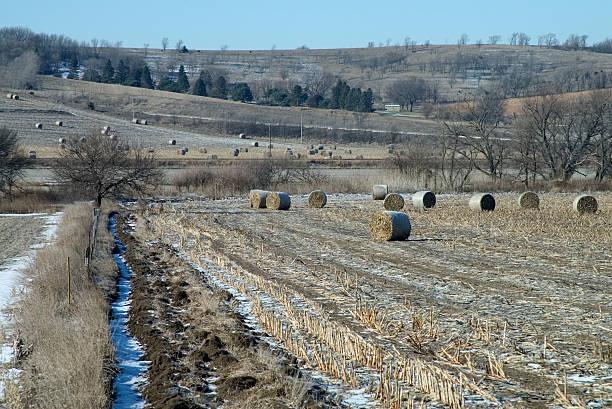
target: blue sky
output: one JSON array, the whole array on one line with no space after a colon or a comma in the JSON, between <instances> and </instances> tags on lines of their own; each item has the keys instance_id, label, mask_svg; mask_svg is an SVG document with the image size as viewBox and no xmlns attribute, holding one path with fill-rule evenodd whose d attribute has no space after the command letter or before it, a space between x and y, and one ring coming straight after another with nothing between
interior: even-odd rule
<instances>
[{"instance_id":1,"label":"blue sky","mask_svg":"<svg viewBox=\"0 0 612 409\"><path fill-rule=\"evenodd\" d=\"M485 43L490 35L501 35L505 44L513 32L526 32L531 38L531 44L537 43L538 35L553 32L562 42L571 33L588 35L588 44L612 37L612 0L572 0L454 1L450 0L428 1L392 0L376 2L334 0L284 1L258 1L228 0L224 1L190 0L166 1L68 0L0 0L0 26L25 26L36 32L63 34L80 41L88 41L94 38L107 40L113 43L120 41L127 47L142 47L144 43L154 47L161 47L161 38L167 37L172 48L180 38L191 49L218 49L225 45L230 49L293 49L303 45L313 48L331 48L364 47L371 41L376 44L389 42L402 44L407 36L421 44L428 39L433 44L455 44L462 33L467 33L470 44L481 38Z\"/></svg>"}]
</instances>

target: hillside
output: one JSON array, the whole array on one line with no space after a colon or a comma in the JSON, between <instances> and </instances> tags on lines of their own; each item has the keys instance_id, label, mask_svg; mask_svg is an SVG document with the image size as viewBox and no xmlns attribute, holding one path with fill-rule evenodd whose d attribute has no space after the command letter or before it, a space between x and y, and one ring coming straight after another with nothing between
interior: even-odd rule
<instances>
[{"instance_id":1,"label":"hillside","mask_svg":"<svg viewBox=\"0 0 612 409\"><path fill-rule=\"evenodd\" d=\"M146 49L123 49L129 54L144 58L155 76L159 77L183 64L190 75L196 75L202 69L211 67L226 73L232 82L248 82L256 95L274 83L296 83L307 85L315 81L325 72L347 81L351 87L372 88L375 94L385 99L385 88L395 80L415 76L437 85L440 102L463 100L474 88L487 85L492 79L502 79L511 96L522 97L520 87L527 85L534 89L546 83L554 82L560 87L559 92L578 91L588 83L609 76L604 81L607 87L612 86L612 55L580 50L565 50L531 46L487 45L468 45L460 47L449 45L433 46L380 47L345 49L298 50L193 50L187 53L180 53L174 50Z\"/></svg>"}]
</instances>

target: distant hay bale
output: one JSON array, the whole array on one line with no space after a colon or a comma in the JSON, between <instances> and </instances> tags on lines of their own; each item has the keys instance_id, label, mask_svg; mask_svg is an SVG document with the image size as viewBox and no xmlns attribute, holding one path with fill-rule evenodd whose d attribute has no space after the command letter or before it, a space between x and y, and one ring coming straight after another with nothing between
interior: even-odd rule
<instances>
[{"instance_id":1,"label":"distant hay bale","mask_svg":"<svg viewBox=\"0 0 612 409\"><path fill-rule=\"evenodd\" d=\"M254 147L259 147L259 142L257 141L253 141L251 145Z\"/></svg>"},{"instance_id":2,"label":"distant hay bale","mask_svg":"<svg viewBox=\"0 0 612 409\"><path fill-rule=\"evenodd\" d=\"M249 148L247 147L245 147L244 150L244 152L248 153L249 152Z\"/></svg>"},{"instance_id":3,"label":"distant hay bale","mask_svg":"<svg viewBox=\"0 0 612 409\"><path fill-rule=\"evenodd\" d=\"M13 94L9 93L7 94L6 95L7 99L13 99Z\"/></svg>"},{"instance_id":4,"label":"distant hay bale","mask_svg":"<svg viewBox=\"0 0 612 409\"><path fill-rule=\"evenodd\" d=\"M395 211L399 211L403 209L404 205L404 199L400 194L396 193L388 193L384 199L383 206L386 210Z\"/></svg>"},{"instance_id":5,"label":"distant hay bale","mask_svg":"<svg viewBox=\"0 0 612 409\"><path fill-rule=\"evenodd\" d=\"M308 199L309 206L313 208L322 208L326 205L327 201L327 197L324 191L320 190L315 190L310 193Z\"/></svg>"},{"instance_id":6,"label":"distant hay bale","mask_svg":"<svg viewBox=\"0 0 612 409\"><path fill-rule=\"evenodd\" d=\"M83 143L84 141L85 143L86 139L85 137L81 137L79 140L79 142Z\"/></svg>"},{"instance_id":7,"label":"distant hay bale","mask_svg":"<svg viewBox=\"0 0 612 409\"><path fill-rule=\"evenodd\" d=\"M200 153L205 153L203 154L207 153L207 149L203 147L200 147L199 150Z\"/></svg>"},{"instance_id":8,"label":"distant hay bale","mask_svg":"<svg viewBox=\"0 0 612 409\"><path fill-rule=\"evenodd\" d=\"M15 94L13 94L12 97L13 100L18 100L20 99L19 95Z\"/></svg>"},{"instance_id":9,"label":"distant hay bale","mask_svg":"<svg viewBox=\"0 0 612 409\"><path fill-rule=\"evenodd\" d=\"M290 196L286 193L282 192L271 192L267 195L266 202L266 208L274 210L287 210L290 208L291 204Z\"/></svg>"},{"instance_id":10,"label":"distant hay bale","mask_svg":"<svg viewBox=\"0 0 612 409\"><path fill-rule=\"evenodd\" d=\"M36 152L34 151L29 151L28 154L29 158L32 159L36 159Z\"/></svg>"},{"instance_id":11,"label":"distant hay bale","mask_svg":"<svg viewBox=\"0 0 612 409\"><path fill-rule=\"evenodd\" d=\"M149 153L154 153L155 151L156 150L152 147L149 147L148 150Z\"/></svg>"},{"instance_id":12,"label":"distant hay bale","mask_svg":"<svg viewBox=\"0 0 612 409\"><path fill-rule=\"evenodd\" d=\"M308 154L311 155L315 155L316 153L317 152L313 149L312 149L308 151Z\"/></svg>"},{"instance_id":13,"label":"distant hay bale","mask_svg":"<svg viewBox=\"0 0 612 409\"><path fill-rule=\"evenodd\" d=\"M251 207L256 209L265 208L266 208L266 203L267 197L270 192L265 190L251 190L250 193L250 199Z\"/></svg>"},{"instance_id":14,"label":"distant hay bale","mask_svg":"<svg viewBox=\"0 0 612 409\"><path fill-rule=\"evenodd\" d=\"M111 128L110 130L110 126L104 126L101 131L101 134L105 135L109 135Z\"/></svg>"},{"instance_id":15,"label":"distant hay bale","mask_svg":"<svg viewBox=\"0 0 612 409\"><path fill-rule=\"evenodd\" d=\"M332 147L333 150L336 150L337 149L337 145L334 144Z\"/></svg>"},{"instance_id":16,"label":"distant hay bale","mask_svg":"<svg viewBox=\"0 0 612 409\"><path fill-rule=\"evenodd\" d=\"M186 153L189 152L189 148L186 146L184 147L183 148L183 149Z\"/></svg>"},{"instance_id":17,"label":"distant hay bale","mask_svg":"<svg viewBox=\"0 0 612 409\"><path fill-rule=\"evenodd\" d=\"M132 123L137 124L141 123L139 121L139 119L135 118L134 118L132 119Z\"/></svg>"},{"instance_id":18,"label":"distant hay bale","mask_svg":"<svg viewBox=\"0 0 612 409\"><path fill-rule=\"evenodd\" d=\"M178 155L183 155L183 157L186 153L184 149L178 149L177 152Z\"/></svg>"},{"instance_id":19,"label":"distant hay bale","mask_svg":"<svg viewBox=\"0 0 612 409\"><path fill-rule=\"evenodd\" d=\"M214 159L214 160L218 159L218 156L215 154L211 154L210 157L210 159Z\"/></svg>"},{"instance_id":20,"label":"distant hay bale","mask_svg":"<svg viewBox=\"0 0 612 409\"><path fill-rule=\"evenodd\" d=\"M352 154L352 150L350 149L347 149L346 148L345 153L349 154Z\"/></svg>"},{"instance_id":21,"label":"distant hay bale","mask_svg":"<svg viewBox=\"0 0 612 409\"><path fill-rule=\"evenodd\" d=\"M147 125L148 123L149 122L145 119L141 119L140 122L141 125Z\"/></svg>"},{"instance_id":22,"label":"distant hay bale","mask_svg":"<svg viewBox=\"0 0 612 409\"><path fill-rule=\"evenodd\" d=\"M127 142L124 146L124 150L127 151L131 150L130 149L130 146Z\"/></svg>"},{"instance_id":23,"label":"distant hay bale","mask_svg":"<svg viewBox=\"0 0 612 409\"><path fill-rule=\"evenodd\" d=\"M530 191L526 191L520 195L518 199L518 203L520 208L529 209L539 209L539 199L538 195L534 192Z\"/></svg>"},{"instance_id":24,"label":"distant hay bale","mask_svg":"<svg viewBox=\"0 0 612 409\"><path fill-rule=\"evenodd\" d=\"M59 120L55 122L55 125L59 127L62 127L63 125L63 121Z\"/></svg>"},{"instance_id":25,"label":"distant hay bale","mask_svg":"<svg viewBox=\"0 0 612 409\"><path fill-rule=\"evenodd\" d=\"M66 142L66 138L62 138L64 137L58 139L59 144L65 144Z\"/></svg>"},{"instance_id":26,"label":"distant hay bale","mask_svg":"<svg viewBox=\"0 0 612 409\"><path fill-rule=\"evenodd\" d=\"M332 157L333 153L334 152L330 150L330 151L327 152L328 156L331 157Z\"/></svg>"},{"instance_id":27,"label":"distant hay bale","mask_svg":"<svg viewBox=\"0 0 612 409\"><path fill-rule=\"evenodd\" d=\"M323 150L324 149L324 145L319 145L318 148L318 150Z\"/></svg>"},{"instance_id":28,"label":"distant hay bale","mask_svg":"<svg viewBox=\"0 0 612 409\"><path fill-rule=\"evenodd\" d=\"M435 207L436 201L436 197L434 193L430 191L418 191L412 196L412 200L414 208L419 210L423 210Z\"/></svg>"},{"instance_id":29,"label":"distant hay bale","mask_svg":"<svg viewBox=\"0 0 612 409\"><path fill-rule=\"evenodd\" d=\"M112 140L116 140L117 138L118 137L114 134L112 134L108 137Z\"/></svg>"},{"instance_id":30,"label":"distant hay bale","mask_svg":"<svg viewBox=\"0 0 612 409\"><path fill-rule=\"evenodd\" d=\"M242 133L240 133L239 136L240 139L246 139L246 134Z\"/></svg>"},{"instance_id":31,"label":"distant hay bale","mask_svg":"<svg viewBox=\"0 0 612 409\"><path fill-rule=\"evenodd\" d=\"M171 145L176 145L176 143L177 143L175 139L170 139L172 140L169 140L168 144Z\"/></svg>"},{"instance_id":32,"label":"distant hay bale","mask_svg":"<svg viewBox=\"0 0 612 409\"><path fill-rule=\"evenodd\" d=\"M234 149L233 152L233 156L236 157L239 155L239 151L238 149Z\"/></svg>"},{"instance_id":33,"label":"distant hay bale","mask_svg":"<svg viewBox=\"0 0 612 409\"><path fill-rule=\"evenodd\" d=\"M301 153L297 153L297 158L300 159L301 159L302 155Z\"/></svg>"},{"instance_id":34,"label":"distant hay bale","mask_svg":"<svg viewBox=\"0 0 612 409\"><path fill-rule=\"evenodd\" d=\"M411 225L408 217L404 212L390 211L381 211L373 216L370 222L370 232L372 240L377 241L405 240L410 236L411 230Z\"/></svg>"},{"instance_id":35,"label":"distant hay bale","mask_svg":"<svg viewBox=\"0 0 612 409\"><path fill-rule=\"evenodd\" d=\"M35 126L36 129L41 129L43 128L42 123L36 123Z\"/></svg>"},{"instance_id":36,"label":"distant hay bale","mask_svg":"<svg viewBox=\"0 0 612 409\"><path fill-rule=\"evenodd\" d=\"M361 154L357 156L357 159L364 159L364 158L363 154Z\"/></svg>"},{"instance_id":37,"label":"distant hay bale","mask_svg":"<svg viewBox=\"0 0 612 409\"><path fill-rule=\"evenodd\" d=\"M388 193L388 187L389 186L380 184L381 185L374 185L373 188L372 196L373 200L384 200L384 199Z\"/></svg>"},{"instance_id":38,"label":"distant hay bale","mask_svg":"<svg viewBox=\"0 0 612 409\"><path fill-rule=\"evenodd\" d=\"M469 202L469 206L472 210L485 211L493 211L495 208L495 201L494 197L490 194L486 193L480 193L473 196L472 197Z\"/></svg>"},{"instance_id":39,"label":"distant hay bale","mask_svg":"<svg viewBox=\"0 0 612 409\"><path fill-rule=\"evenodd\" d=\"M587 213L595 213L598 208L598 203L595 197L588 195L584 194L584 195L577 196L573 202L573 207L574 211L580 214Z\"/></svg>"}]
</instances>

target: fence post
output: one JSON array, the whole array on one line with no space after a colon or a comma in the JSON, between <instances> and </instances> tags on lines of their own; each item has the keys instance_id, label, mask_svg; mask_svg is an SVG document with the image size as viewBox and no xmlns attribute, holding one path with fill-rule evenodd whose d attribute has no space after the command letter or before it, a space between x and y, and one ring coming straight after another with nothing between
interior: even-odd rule
<instances>
[{"instance_id":1,"label":"fence post","mask_svg":"<svg viewBox=\"0 0 612 409\"><path fill-rule=\"evenodd\" d=\"M67 260L68 279L68 304L70 307L71 301L71 274L70 261L70 257L68 257Z\"/></svg>"}]
</instances>

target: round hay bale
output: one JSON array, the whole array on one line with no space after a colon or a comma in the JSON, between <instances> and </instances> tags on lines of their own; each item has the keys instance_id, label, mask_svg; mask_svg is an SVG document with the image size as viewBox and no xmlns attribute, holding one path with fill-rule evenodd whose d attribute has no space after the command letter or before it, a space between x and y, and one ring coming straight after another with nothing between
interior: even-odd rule
<instances>
[{"instance_id":1,"label":"round hay bale","mask_svg":"<svg viewBox=\"0 0 612 409\"><path fill-rule=\"evenodd\" d=\"M36 129L41 129L43 128L42 123L36 123L35 126Z\"/></svg>"},{"instance_id":2,"label":"round hay bale","mask_svg":"<svg viewBox=\"0 0 612 409\"><path fill-rule=\"evenodd\" d=\"M176 140L174 139L170 140L169 140L168 144L171 145L176 145Z\"/></svg>"},{"instance_id":3,"label":"round hay bale","mask_svg":"<svg viewBox=\"0 0 612 409\"><path fill-rule=\"evenodd\" d=\"M36 152L34 151L29 151L28 154L29 158L32 159L36 159Z\"/></svg>"},{"instance_id":4,"label":"round hay bale","mask_svg":"<svg viewBox=\"0 0 612 409\"><path fill-rule=\"evenodd\" d=\"M112 134L108 137L112 140L116 140L117 138L118 137L114 134Z\"/></svg>"},{"instance_id":5,"label":"round hay bale","mask_svg":"<svg viewBox=\"0 0 612 409\"><path fill-rule=\"evenodd\" d=\"M249 152L249 148L247 147L245 147L244 150L244 152L248 153Z\"/></svg>"},{"instance_id":6,"label":"round hay bale","mask_svg":"<svg viewBox=\"0 0 612 409\"><path fill-rule=\"evenodd\" d=\"M400 194L396 193L388 193L384 199L383 206L386 210L395 211L399 211L403 209L404 205L404 199Z\"/></svg>"},{"instance_id":7,"label":"round hay bale","mask_svg":"<svg viewBox=\"0 0 612 409\"><path fill-rule=\"evenodd\" d=\"M388 193L388 186L386 185L374 185L373 188L372 196L373 200L384 200Z\"/></svg>"},{"instance_id":8,"label":"round hay bale","mask_svg":"<svg viewBox=\"0 0 612 409\"><path fill-rule=\"evenodd\" d=\"M377 241L405 240L410 236L411 228L410 220L406 214L402 212L390 211L381 211L373 216L370 222L370 232L372 240Z\"/></svg>"},{"instance_id":9,"label":"round hay bale","mask_svg":"<svg viewBox=\"0 0 612 409\"><path fill-rule=\"evenodd\" d=\"M105 132L110 132L111 129L110 126L105 126L101 129Z\"/></svg>"},{"instance_id":10,"label":"round hay bale","mask_svg":"<svg viewBox=\"0 0 612 409\"><path fill-rule=\"evenodd\" d=\"M311 155L315 155L316 153L317 152L313 149L312 149L308 151L308 154Z\"/></svg>"},{"instance_id":11,"label":"round hay bale","mask_svg":"<svg viewBox=\"0 0 612 409\"><path fill-rule=\"evenodd\" d=\"M302 155L301 153L297 153L297 158L300 159L301 159Z\"/></svg>"},{"instance_id":12,"label":"round hay bale","mask_svg":"<svg viewBox=\"0 0 612 409\"><path fill-rule=\"evenodd\" d=\"M259 142L257 141L253 141L251 145L254 147L259 147Z\"/></svg>"},{"instance_id":13,"label":"round hay bale","mask_svg":"<svg viewBox=\"0 0 612 409\"><path fill-rule=\"evenodd\" d=\"M62 138L64 137L58 139L59 144L65 144L66 142L66 138Z\"/></svg>"},{"instance_id":14,"label":"round hay bale","mask_svg":"<svg viewBox=\"0 0 612 409\"><path fill-rule=\"evenodd\" d=\"M13 94L12 99L14 100L18 100L20 99L19 95L15 94Z\"/></svg>"},{"instance_id":15,"label":"round hay bale","mask_svg":"<svg viewBox=\"0 0 612 409\"><path fill-rule=\"evenodd\" d=\"M529 209L539 209L539 199L538 195L534 192L530 191L526 191L521 194L518 199L518 203L520 208Z\"/></svg>"},{"instance_id":16,"label":"round hay bale","mask_svg":"<svg viewBox=\"0 0 612 409\"><path fill-rule=\"evenodd\" d=\"M207 149L203 147L200 147L199 150L200 153L207 153Z\"/></svg>"},{"instance_id":17,"label":"round hay bale","mask_svg":"<svg viewBox=\"0 0 612 409\"><path fill-rule=\"evenodd\" d=\"M85 137L81 137L79 140L79 142L83 143L84 141L85 143L86 139Z\"/></svg>"},{"instance_id":18,"label":"round hay bale","mask_svg":"<svg viewBox=\"0 0 612 409\"><path fill-rule=\"evenodd\" d=\"M326 205L327 201L327 197L324 191L320 190L315 190L310 193L308 199L308 203L310 207L315 208L322 208Z\"/></svg>"},{"instance_id":19,"label":"round hay bale","mask_svg":"<svg viewBox=\"0 0 612 409\"><path fill-rule=\"evenodd\" d=\"M134 118L132 119L132 123L137 124L141 123L139 121L139 119L135 118Z\"/></svg>"},{"instance_id":20,"label":"round hay bale","mask_svg":"<svg viewBox=\"0 0 612 409\"><path fill-rule=\"evenodd\" d=\"M420 191L415 193L412 197L413 207L419 210L422 210L435 207L436 201L436 197L434 193L430 191Z\"/></svg>"},{"instance_id":21,"label":"round hay bale","mask_svg":"<svg viewBox=\"0 0 612 409\"><path fill-rule=\"evenodd\" d=\"M588 195L584 194L584 195L577 196L573 202L573 207L574 211L580 214L587 213L595 213L598 208L598 203L595 197Z\"/></svg>"},{"instance_id":22,"label":"round hay bale","mask_svg":"<svg viewBox=\"0 0 612 409\"><path fill-rule=\"evenodd\" d=\"M178 149L177 152L177 154L182 155L184 156L186 153L184 149Z\"/></svg>"},{"instance_id":23,"label":"round hay bale","mask_svg":"<svg viewBox=\"0 0 612 409\"><path fill-rule=\"evenodd\" d=\"M480 193L473 196L472 197L469 202L469 206L472 210L485 211L493 211L495 208L495 201L494 197L490 194L486 193Z\"/></svg>"},{"instance_id":24,"label":"round hay bale","mask_svg":"<svg viewBox=\"0 0 612 409\"><path fill-rule=\"evenodd\" d=\"M182 149L186 152L189 152L189 148L186 146Z\"/></svg>"},{"instance_id":25,"label":"round hay bale","mask_svg":"<svg viewBox=\"0 0 612 409\"><path fill-rule=\"evenodd\" d=\"M218 159L218 156L215 154L211 154L210 157L210 159L216 159L214 160Z\"/></svg>"},{"instance_id":26,"label":"round hay bale","mask_svg":"<svg viewBox=\"0 0 612 409\"><path fill-rule=\"evenodd\" d=\"M239 155L239 151L238 149L234 149L233 152L233 156L236 157Z\"/></svg>"},{"instance_id":27,"label":"round hay bale","mask_svg":"<svg viewBox=\"0 0 612 409\"><path fill-rule=\"evenodd\" d=\"M261 190L251 190L250 195L250 197L251 207L256 209L265 208L266 208L266 203L267 197L270 193L269 191Z\"/></svg>"},{"instance_id":28,"label":"round hay bale","mask_svg":"<svg viewBox=\"0 0 612 409\"><path fill-rule=\"evenodd\" d=\"M63 125L63 121L59 120L55 122L55 125L59 127L62 127Z\"/></svg>"},{"instance_id":29,"label":"round hay bale","mask_svg":"<svg viewBox=\"0 0 612 409\"><path fill-rule=\"evenodd\" d=\"M323 150L324 149L324 145L319 145L318 148L318 150Z\"/></svg>"},{"instance_id":30,"label":"round hay bale","mask_svg":"<svg viewBox=\"0 0 612 409\"><path fill-rule=\"evenodd\" d=\"M240 139L246 139L246 134L242 133L240 133L239 136Z\"/></svg>"},{"instance_id":31,"label":"round hay bale","mask_svg":"<svg viewBox=\"0 0 612 409\"><path fill-rule=\"evenodd\" d=\"M141 119L140 122L141 125L147 125L148 123L149 122L145 119Z\"/></svg>"},{"instance_id":32,"label":"round hay bale","mask_svg":"<svg viewBox=\"0 0 612 409\"><path fill-rule=\"evenodd\" d=\"M149 153L154 153L155 151L156 150L152 147L149 147L148 150Z\"/></svg>"},{"instance_id":33,"label":"round hay bale","mask_svg":"<svg viewBox=\"0 0 612 409\"><path fill-rule=\"evenodd\" d=\"M290 208L291 204L290 196L283 192L271 192L267 195L266 202L266 208L274 210L287 210Z\"/></svg>"},{"instance_id":34,"label":"round hay bale","mask_svg":"<svg viewBox=\"0 0 612 409\"><path fill-rule=\"evenodd\" d=\"M13 99L13 94L9 93L6 94L7 99Z\"/></svg>"}]
</instances>

